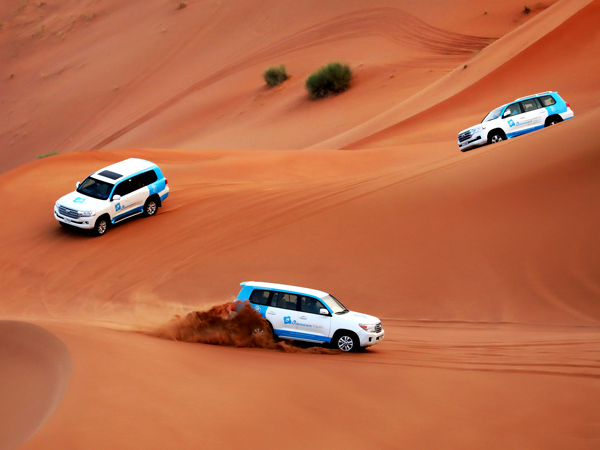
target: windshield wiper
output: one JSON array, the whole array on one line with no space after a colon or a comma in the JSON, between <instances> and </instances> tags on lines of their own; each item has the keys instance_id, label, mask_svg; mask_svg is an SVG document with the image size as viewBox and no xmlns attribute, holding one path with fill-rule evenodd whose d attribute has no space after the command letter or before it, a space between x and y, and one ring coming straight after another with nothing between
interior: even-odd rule
<instances>
[{"instance_id":1,"label":"windshield wiper","mask_svg":"<svg viewBox=\"0 0 600 450\"><path fill-rule=\"evenodd\" d=\"M343 310L345 311L336 312L337 315L341 315L349 312L349 310L347 309Z\"/></svg>"}]
</instances>

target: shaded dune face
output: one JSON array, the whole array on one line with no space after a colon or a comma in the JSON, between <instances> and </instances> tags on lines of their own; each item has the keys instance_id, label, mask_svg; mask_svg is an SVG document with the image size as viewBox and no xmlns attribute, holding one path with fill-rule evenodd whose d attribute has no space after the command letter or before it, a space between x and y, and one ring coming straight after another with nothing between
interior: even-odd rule
<instances>
[{"instance_id":1,"label":"shaded dune face","mask_svg":"<svg viewBox=\"0 0 600 450\"><path fill-rule=\"evenodd\" d=\"M69 383L72 368L70 352L60 339L45 329L33 324L13 321L0 321L0 449L11 450L18 448L32 436L47 421L59 404L64 395Z\"/></svg>"},{"instance_id":2,"label":"shaded dune face","mask_svg":"<svg viewBox=\"0 0 600 450\"><path fill-rule=\"evenodd\" d=\"M503 34L496 27L488 32L470 27L471 7L460 0L424 8L407 1L376 0L367 9L362 1L332 2L325 7L317 1L289 1L284 8L275 0L235 1L224 3L199 2L178 12L170 3L137 1L82 4L62 0L0 11L0 61L6 66L0 88L7 116L0 128L0 166L1 173L49 152L66 152L94 148L136 147L203 148L303 148L330 138L343 129L357 125L431 83ZM313 70L333 59L347 60L354 67L361 88L345 106L353 115L351 122L330 108L309 109L303 81ZM267 65L285 63L292 77L274 98L269 98L270 107L262 107L267 93L260 75ZM435 6L452 10L459 20L451 25ZM523 6L516 0L509 1L516 12ZM286 138L296 132L295 140Z\"/></svg>"}]
</instances>

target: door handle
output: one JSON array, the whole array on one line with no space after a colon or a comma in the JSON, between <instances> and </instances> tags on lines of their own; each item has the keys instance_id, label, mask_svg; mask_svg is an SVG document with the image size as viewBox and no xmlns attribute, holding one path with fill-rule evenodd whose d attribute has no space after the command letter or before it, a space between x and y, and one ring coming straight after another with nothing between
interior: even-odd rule
<instances>
[{"instance_id":1,"label":"door handle","mask_svg":"<svg viewBox=\"0 0 600 450\"><path fill-rule=\"evenodd\" d=\"M306 320L308 318L305 316L300 316L300 319L302 319Z\"/></svg>"},{"instance_id":2,"label":"door handle","mask_svg":"<svg viewBox=\"0 0 600 450\"><path fill-rule=\"evenodd\" d=\"M268 314L274 315L277 313L274 311L269 311Z\"/></svg>"}]
</instances>

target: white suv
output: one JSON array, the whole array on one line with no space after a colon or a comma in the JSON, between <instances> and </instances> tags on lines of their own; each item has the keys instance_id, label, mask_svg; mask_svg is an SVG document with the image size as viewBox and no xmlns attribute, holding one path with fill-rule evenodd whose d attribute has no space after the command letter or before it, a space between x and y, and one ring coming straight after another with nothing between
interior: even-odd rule
<instances>
[{"instance_id":1,"label":"white suv","mask_svg":"<svg viewBox=\"0 0 600 450\"><path fill-rule=\"evenodd\" d=\"M485 116L481 124L462 131L458 134L458 148L463 152L472 148L487 144L492 144L540 129L573 118L574 114L569 105L555 92L545 92L516 99L513 103L498 107Z\"/></svg>"},{"instance_id":2,"label":"white suv","mask_svg":"<svg viewBox=\"0 0 600 450\"><path fill-rule=\"evenodd\" d=\"M105 234L109 226L138 215L153 216L169 194L168 182L156 164L140 159L130 158L95 172L86 178L82 183L76 182L77 190L60 198L56 203L54 209L54 215L57 221L63 226L73 226L79 228L91 230L93 235L100 236Z\"/></svg>"},{"instance_id":3,"label":"white suv","mask_svg":"<svg viewBox=\"0 0 600 450\"><path fill-rule=\"evenodd\" d=\"M242 288L236 299L240 301L249 301L253 308L263 316L270 323L274 335L281 338L319 343L327 343L343 351L355 351L362 347L372 346L384 339L384 332L381 322L378 318L348 310L335 297L322 291L293 286L252 281L241 283Z\"/></svg>"}]
</instances>

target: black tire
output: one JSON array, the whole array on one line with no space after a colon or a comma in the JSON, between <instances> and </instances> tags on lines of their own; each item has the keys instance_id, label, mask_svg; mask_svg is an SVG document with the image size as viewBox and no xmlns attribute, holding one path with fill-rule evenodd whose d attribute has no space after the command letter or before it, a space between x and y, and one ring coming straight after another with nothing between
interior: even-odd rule
<instances>
[{"instance_id":1,"label":"black tire","mask_svg":"<svg viewBox=\"0 0 600 450\"><path fill-rule=\"evenodd\" d=\"M94 225L94 227L91 231L92 236L94 236L98 237L104 235L108 230L108 228L110 224L110 220L108 216L104 215L99 217L96 221Z\"/></svg>"},{"instance_id":2,"label":"black tire","mask_svg":"<svg viewBox=\"0 0 600 450\"><path fill-rule=\"evenodd\" d=\"M150 217L156 214L158 210L159 204L157 200L154 196L150 196L146 201L144 205L143 215L147 217Z\"/></svg>"},{"instance_id":3,"label":"black tire","mask_svg":"<svg viewBox=\"0 0 600 450\"><path fill-rule=\"evenodd\" d=\"M71 228L70 225L69 225L66 223L59 221L59 223L61 226L62 227L67 229Z\"/></svg>"},{"instance_id":4,"label":"black tire","mask_svg":"<svg viewBox=\"0 0 600 450\"><path fill-rule=\"evenodd\" d=\"M342 330L344 331L337 332L332 340L333 347L339 350L346 352L357 352L360 348L360 342L356 334L350 331Z\"/></svg>"},{"instance_id":5,"label":"black tire","mask_svg":"<svg viewBox=\"0 0 600 450\"><path fill-rule=\"evenodd\" d=\"M545 127L548 127L554 125L563 121L563 119L559 116L555 115L547 118L545 123Z\"/></svg>"},{"instance_id":6,"label":"black tire","mask_svg":"<svg viewBox=\"0 0 600 450\"><path fill-rule=\"evenodd\" d=\"M488 137L488 144L492 144L500 142L506 139L504 135L502 133L498 132L492 132Z\"/></svg>"}]
</instances>

